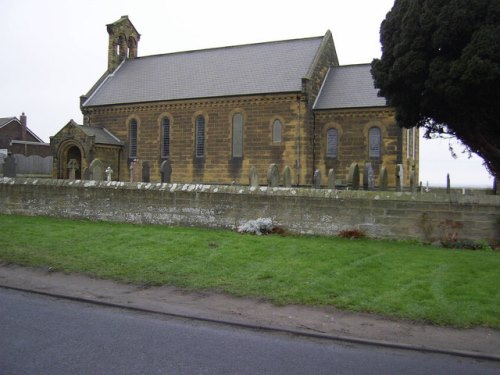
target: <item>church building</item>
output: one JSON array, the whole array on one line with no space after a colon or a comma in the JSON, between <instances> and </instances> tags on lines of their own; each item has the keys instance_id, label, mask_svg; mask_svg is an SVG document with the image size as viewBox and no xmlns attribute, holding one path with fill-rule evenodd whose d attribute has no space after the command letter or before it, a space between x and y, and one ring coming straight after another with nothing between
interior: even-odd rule
<instances>
[{"instance_id":1,"label":"church building","mask_svg":"<svg viewBox=\"0 0 500 375\"><path fill-rule=\"evenodd\" d=\"M325 181L330 169L334 170L339 185L344 185L351 163L358 163L362 172L365 163L371 163L376 181L382 165L388 172L389 184L395 184L396 166L401 163L406 171L414 170L418 180L418 131L401 129L396 123L394 110L387 106L384 98L378 97L370 71L370 64L340 66L331 32L319 37L260 43L139 57L138 46L141 36L126 15L107 27L109 38L107 71L80 100L83 124L77 124L72 120L50 139L54 159L54 178L102 179L102 172L109 167L113 172L113 180L221 184L248 184L249 170L254 167L264 185L269 166L274 163L281 172L287 166L291 169L293 186L311 186L315 171L319 170ZM409 173L405 173L404 185L409 185Z\"/></svg>"}]
</instances>

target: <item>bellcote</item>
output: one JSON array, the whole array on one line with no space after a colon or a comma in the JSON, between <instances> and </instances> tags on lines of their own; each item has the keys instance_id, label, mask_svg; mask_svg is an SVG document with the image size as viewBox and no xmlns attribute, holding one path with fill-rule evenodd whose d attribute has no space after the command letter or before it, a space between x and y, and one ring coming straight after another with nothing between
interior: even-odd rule
<instances>
[{"instance_id":1,"label":"bellcote","mask_svg":"<svg viewBox=\"0 0 500 375\"><path fill-rule=\"evenodd\" d=\"M140 39L140 35L127 16L122 16L120 19L113 23L107 25L107 30L109 35L108 58L108 72L111 73L118 67L123 60L137 58L138 44Z\"/></svg>"}]
</instances>

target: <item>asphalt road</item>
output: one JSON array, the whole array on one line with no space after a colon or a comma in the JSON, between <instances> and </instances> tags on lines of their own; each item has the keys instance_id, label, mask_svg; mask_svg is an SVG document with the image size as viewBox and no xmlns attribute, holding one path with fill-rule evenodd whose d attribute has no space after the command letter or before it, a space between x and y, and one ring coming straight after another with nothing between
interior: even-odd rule
<instances>
[{"instance_id":1,"label":"asphalt road","mask_svg":"<svg viewBox=\"0 0 500 375\"><path fill-rule=\"evenodd\" d=\"M346 374L500 374L500 363L476 360L450 356L356 345L348 345L326 340L313 339L276 333L263 332L170 317L164 315L139 313L123 309L110 308L4 289L0 289L0 375L27 374L121 374Z\"/></svg>"}]
</instances>

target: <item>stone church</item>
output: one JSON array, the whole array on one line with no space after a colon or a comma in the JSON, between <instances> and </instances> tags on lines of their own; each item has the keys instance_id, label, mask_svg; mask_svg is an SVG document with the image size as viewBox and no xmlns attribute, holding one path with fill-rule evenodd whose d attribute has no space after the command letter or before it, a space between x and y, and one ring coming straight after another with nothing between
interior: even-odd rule
<instances>
[{"instance_id":1,"label":"stone church","mask_svg":"<svg viewBox=\"0 0 500 375\"><path fill-rule=\"evenodd\" d=\"M376 93L368 64L340 66L331 32L319 37L261 43L139 57L138 46L141 36L126 15L106 27L109 35L108 69L87 94L81 97L82 126L72 120L51 138L55 178L102 179L105 168L113 170L113 180L221 184L248 184L249 169L254 167L264 185L269 166L274 163L280 171L287 166L291 169L293 185L311 186L315 171L319 170L325 181L329 171L334 169L338 185L344 185L351 163L358 163L361 170L367 161L372 164L375 181L382 166L386 167L390 185L395 183L396 166L401 163L406 171L414 170L418 179L418 131L398 128L394 113ZM404 185L409 183L409 173L405 173Z\"/></svg>"}]
</instances>

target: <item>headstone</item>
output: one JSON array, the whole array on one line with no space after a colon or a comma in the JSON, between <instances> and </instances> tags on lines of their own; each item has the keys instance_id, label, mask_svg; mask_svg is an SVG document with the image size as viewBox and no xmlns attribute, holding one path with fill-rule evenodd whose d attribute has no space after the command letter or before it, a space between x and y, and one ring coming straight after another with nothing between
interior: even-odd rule
<instances>
[{"instance_id":1,"label":"headstone","mask_svg":"<svg viewBox=\"0 0 500 375\"><path fill-rule=\"evenodd\" d=\"M410 173L410 189L411 193L416 193L417 191L417 186L415 170L414 172L413 169Z\"/></svg>"},{"instance_id":2,"label":"headstone","mask_svg":"<svg viewBox=\"0 0 500 375\"><path fill-rule=\"evenodd\" d=\"M388 189L388 177L387 168L384 166L383 165L380 169L379 176L379 190L383 191L387 191Z\"/></svg>"},{"instance_id":3,"label":"headstone","mask_svg":"<svg viewBox=\"0 0 500 375\"><path fill-rule=\"evenodd\" d=\"M3 171L3 176L6 177L16 177L17 175L16 161L14 157L12 154L8 154L8 156L4 158Z\"/></svg>"},{"instance_id":4,"label":"headstone","mask_svg":"<svg viewBox=\"0 0 500 375\"><path fill-rule=\"evenodd\" d=\"M396 191L398 192L402 192L404 188L404 169L402 164L397 164L396 169Z\"/></svg>"},{"instance_id":5,"label":"headstone","mask_svg":"<svg viewBox=\"0 0 500 375\"><path fill-rule=\"evenodd\" d=\"M267 176L267 180L269 188L270 187L277 187L279 184L279 173L278 168L276 164L271 164L268 169Z\"/></svg>"},{"instance_id":6,"label":"headstone","mask_svg":"<svg viewBox=\"0 0 500 375\"><path fill-rule=\"evenodd\" d=\"M161 182L164 183L171 183L172 168L169 160L164 160L166 161L163 161L160 167Z\"/></svg>"},{"instance_id":7,"label":"headstone","mask_svg":"<svg viewBox=\"0 0 500 375\"><path fill-rule=\"evenodd\" d=\"M284 170L283 171L283 186L289 188L291 188L292 184L292 178L291 169L289 166L285 166Z\"/></svg>"},{"instance_id":8,"label":"headstone","mask_svg":"<svg viewBox=\"0 0 500 375\"><path fill-rule=\"evenodd\" d=\"M321 187L321 172L320 170L316 170L314 173L313 180L313 187L316 189L320 189Z\"/></svg>"},{"instance_id":9,"label":"headstone","mask_svg":"<svg viewBox=\"0 0 500 375\"><path fill-rule=\"evenodd\" d=\"M76 176L76 171L79 170L79 166L80 168L78 161L75 159L70 159L67 165L67 167L69 170L69 179L71 180L75 180Z\"/></svg>"},{"instance_id":10,"label":"headstone","mask_svg":"<svg viewBox=\"0 0 500 375\"><path fill-rule=\"evenodd\" d=\"M449 195L451 188L451 186L450 175L448 172L447 177L446 191Z\"/></svg>"},{"instance_id":11,"label":"headstone","mask_svg":"<svg viewBox=\"0 0 500 375\"><path fill-rule=\"evenodd\" d=\"M98 181L102 181L104 177L103 174L104 170L104 166L101 160L97 159L94 159L91 163L88 169L89 171L89 179L92 180Z\"/></svg>"},{"instance_id":12,"label":"headstone","mask_svg":"<svg viewBox=\"0 0 500 375\"><path fill-rule=\"evenodd\" d=\"M249 170L249 176L248 174L249 180L249 185L252 187L258 187L259 185L259 179L257 171L255 167L256 166L251 166Z\"/></svg>"},{"instance_id":13,"label":"headstone","mask_svg":"<svg viewBox=\"0 0 500 375\"><path fill-rule=\"evenodd\" d=\"M348 186L348 188L350 188L354 190L359 190L360 184L360 178L359 167L357 163L352 163L350 167L347 180Z\"/></svg>"},{"instance_id":14,"label":"headstone","mask_svg":"<svg viewBox=\"0 0 500 375\"><path fill-rule=\"evenodd\" d=\"M105 171L106 175L106 178L107 182L111 182L112 181L112 177L113 171L110 166L108 166Z\"/></svg>"},{"instance_id":15,"label":"headstone","mask_svg":"<svg viewBox=\"0 0 500 375\"><path fill-rule=\"evenodd\" d=\"M137 163L136 160L132 160L134 161L131 161L129 169L130 173L130 182L134 182L135 180L135 175L137 167Z\"/></svg>"},{"instance_id":16,"label":"headstone","mask_svg":"<svg viewBox=\"0 0 500 375\"><path fill-rule=\"evenodd\" d=\"M150 182L150 168L149 163L148 161L144 161L142 164L142 182Z\"/></svg>"},{"instance_id":17,"label":"headstone","mask_svg":"<svg viewBox=\"0 0 500 375\"><path fill-rule=\"evenodd\" d=\"M372 165L370 162L366 162L364 167L363 176L363 186L364 190L373 190L375 185L374 180L374 173Z\"/></svg>"},{"instance_id":18,"label":"headstone","mask_svg":"<svg viewBox=\"0 0 500 375\"><path fill-rule=\"evenodd\" d=\"M331 189L335 189L336 185L336 178L335 174L334 169L330 169L328 173L328 188Z\"/></svg>"}]
</instances>

